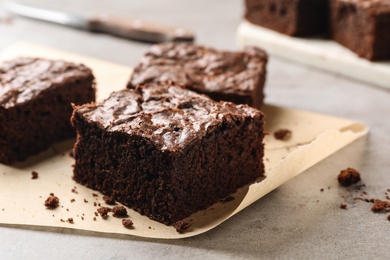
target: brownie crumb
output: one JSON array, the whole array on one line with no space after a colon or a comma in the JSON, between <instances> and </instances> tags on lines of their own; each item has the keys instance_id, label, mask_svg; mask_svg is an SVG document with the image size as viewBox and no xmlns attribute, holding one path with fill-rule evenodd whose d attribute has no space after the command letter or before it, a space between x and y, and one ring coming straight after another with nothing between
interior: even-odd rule
<instances>
[{"instance_id":1,"label":"brownie crumb","mask_svg":"<svg viewBox=\"0 0 390 260\"><path fill-rule=\"evenodd\" d=\"M87 203L88 203L88 200L84 199L84 202Z\"/></svg>"},{"instance_id":2,"label":"brownie crumb","mask_svg":"<svg viewBox=\"0 0 390 260\"><path fill-rule=\"evenodd\" d=\"M31 174L31 176L32 174L31 179L37 179L38 177L38 172L34 171L32 171Z\"/></svg>"},{"instance_id":3,"label":"brownie crumb","mask_svg":"<svg viewBox=\"0 0 390 260\"><path fill-rule=\"evenodd\" d=\"M76 193L74 194L78 194L78 191L74 188L70 190L72 191L70 192Z\"/></svg>"},{"instance_id":4,"label":"brownie crumb","mask_svg":"<svg viewBox=\"0 0 390 260\"><path fill-rule=\"evenodd\" d=\"M44 204L47 208L54 209L58 207L59 203L59 198L53 195L49 196L46 200Z\"/></svg>"},{"instance_id":5,"label":"brownie crumb","mask_svg":"<svg viewBox=\"0 0 390 260\"><path fill-rule=\"evenodd\" d=\"M65 222L65 220L64 219L60 219L61 222Z\"/></svg>"},{"instance_id":6,"label":"brownie crumb","mask_svg":"<svg viewBox=\"0 0 390 260\"><path fill-rule=\"evenodd\" d=\"M325 190L322 188L319 190L322 192Z\"/></svg>"},{"instance_id":7,"label":"brownie crumb","mask_svg":"<svg viewBox=\"0 0 390 260\"><path fill-rule=\"evenodd\" d=\"M93 198L94 197L98 197L99 195L95 193L92 193Z\"/></svg>"},{"instance_id":8,"label":"brownie crumb","mask_svg":"<svg viewBox=\"0 0 390 260\"><path fill-rule=\"evenodd\" d=\"M51 193L48 195L53 196L54 196L54 193Z\"/></svg>"},{"instance_id":9,"label":"brownie crumb","mask_svg":"<svg viewBox=\"0 0 390 260\"><path fill-rule=\"evenodd\" d=\"M73 198L69 201L72 203L76 202L75 201L75 199Z\"/></svg>"},{"instance_id":10,"label":"brownie crumb","mask_svg":"<svg viewBox=\"0 0 390 260\"><path fill-rule=\"evenodd\" d=\"M74 222L73 218L68 218L67 221L68 223L73 224Z\"/></svg>"},{"instance_id":11,"label":"brownie crumb","mask_svg":"<svg viewBox=\"0 0 390 260\"><path fill-rule=\"evenodd\" d=\"M102 208L98 208L97 211L101 216L104 220L105 219L108 217L108 212L111 212L111 208L105 207L100 207Z\"/></svg>"},{"instance_id":12,"label":"brownie crumb","mask_svg":"<svg viewBox=\"0 0 390 260\"><path fill-rule=\"evenodd\" d=\"M345 204L340 204L340 208L343 209L347 209L347 205Z\"/></svg>"},{"instance_id":13,"label":"brownie crumb","mask_svg":"<svg viewBox=\"0 0 390 260\"><path fill-rule=\"evenodd\" d=\"M94 204L95 208L97 205L97 203L95 201Z\"/></svg>"},{"instance_id":14,"label":"brownie crumb","mask_svg":"<svg viewBox=\"0 0 390 260\"><path fill-rule=\"evenodd\" d=\"M84 220L84 218L85 217L81 216L81 219Z\"/></svg>"},{"instance_id":15,"label":"brownie crumb","mask_svg":"<svg viewBox=\"0 0 390 260\"><path fill-rule=\"evenodd\" d=\"M286 129L280 129L274 132L274 136L276 139L286 141L290 139L292 135L292 132L290 130Z\"/></svg>"},{"instance_id":16,"label":"brownie crumb","mask_svg":"<svg viewBox=\"0 0 390 260\"><path fill-rule=\"evenodd\" d=\"M114 218L115 217L126 217L127 215L127 211L125 207L121 206L114 206L112 210Z\"/></svg>"},{"instance_id":17,"label":"brownie crumb","mask_svg":"<svg viewBox=\"0 0 390 260\"><path fill-rule=\"evenodd\" d=\"M352 185L360 181L361 180L359 172L352 168L348 168L346 169L341 171L339 175L338 176L338 181L342 186L347 187Z\"/></svg>"},{"instance_id":18,"label":"brownie crumb","mask_svg":"<svg viewBox=\"0 0 390 260\"><path fill-rule=\"evenodd\" d=\"M98 212L94 212L95 216L98 216Z\"/></svg>"},{"instance_id":19,"label":"brownie crumb","mask_svg":"<svg viewBox=\"0 0 390 260\"><path fill-rule=\"evenodd\" d=\"M385 209L389 209L390 207L390 202L384 201L378 199L378 201L377 199L371 209L372 211L378 213L376 212L381 212L385 210Z\"/></svg>"},{"instance_id":20,"label":"brownie crumb","mask_svg":"<svg viewBox=\"0 0 390 260\"><path fill-rule=\"evenodd\" d=\"M104 200L106 204L111 205L116 205L116 203L114 197L110 196L103 196L103 200Z\"/></svg>"},{"instance_id":21,"label":"brownie crumb","mask_svg":"<svg viewBox=\"0 0 390 260\"><path fill-rule=\"evenodd\" d=\"M97 220L95 216L93 219L95 222Z\"/></svg>"},{"instance_id":22,"label":"brownie crumb","mask_svg":"<svg viewBox=\"0 0 390 260\"><path fill-rule=\"evenodd\" d=\"M223 204L234 200L235 198L233 196L229 196L225 198L221 201Z\"/></svg>"},{"instance_id":23,"label":"brownie crumb","mask_svg":"<svg viewBox=\"0 0 390 260\"><path fill-rule=\"evenodd\" d=\"M187 231L191 226L191 224L183 221L180 221L176 222L173 226L176 230L177 232L182 234L183 233Z\"/></svg>"},{"instance_id":24,"label":"brownie crumb","mask_svg":"<svg viewBox=\"0 0 390 260\"><path fill-rule=\"evenodd\" d=\"M122 225L126 228L131 229L133 228L133 221L129 219L123 219L122 221Z\"/></svg>"}]
</instances>

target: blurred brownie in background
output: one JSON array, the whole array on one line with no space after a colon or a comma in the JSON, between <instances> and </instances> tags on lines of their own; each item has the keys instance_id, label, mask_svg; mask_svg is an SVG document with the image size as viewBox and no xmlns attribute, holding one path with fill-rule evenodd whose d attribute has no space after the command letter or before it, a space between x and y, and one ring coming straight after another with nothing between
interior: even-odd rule
<instances>
[{"instance_id":1,"label":"blurred brownie in background","mask_svg":"<svg viewBox=\"0 0 390 260\"><path fill-rule=\"evenodd\" d=\"M326 34L328 30L329 4L328 0L245 0L245 18L250 22L279 32L291 36L306 37L316 35Z\"/></svg>"},{"instance_id":2,"label":"blurred brownie in background","mask_svg":"<svg viewBox=\"0 0 390 260\"><path fill-rule=\"evenodd\" d=\"M336 41L354 52L361 57L370 60L383 60L390 59L390 0L332 0L331 5L331 28L332 38Z\"/></svg>"},{"instance_id":3,"label":"blurred brownie in background","mask_svg":"<svg viewBox=\"0 0 390 260\"><path fill-rule=\"evenodd\" d=\"M177 83L193 91L204 94L217 101L229 101L238 104L247 104L253 107L260 108L263 102L264 96L263 90L266 77L266 66L268 58L267 54L261 49L254 47L247 47L243 50L238 52L224 51L192 44L184 43L165 43L152 46L150 50L146 53L134 70L128 84L128 88L133 88L138 85L147 83L169 81Z\"/></svg>"}]
</instances>

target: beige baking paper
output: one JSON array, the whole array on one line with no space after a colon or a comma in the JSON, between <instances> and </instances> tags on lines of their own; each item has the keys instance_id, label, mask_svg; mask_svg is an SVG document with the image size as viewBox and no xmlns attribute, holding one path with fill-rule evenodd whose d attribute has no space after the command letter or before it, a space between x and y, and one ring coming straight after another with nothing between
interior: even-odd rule
<instances>
[{"instance_id":1,"label":"beige baking paper","mask_svg":"<svg viewBox=\"0 0 390 260\"><path fill-rule=\"evenodd\" d=\"M272 133L279 128L286 128L292 130L292 138L287 141L276 140L272 135L267 135L265 139L266 149L265 153L266 179L259 183L255 183L236 192L232 201L215 204L208 209L197 213L187 219L192 225L188 232L183 234L177 233L173 227L169 227L151 220L129 209L129 217L134 223L134 229L127 229L122 226L121 219L110 216L105 220L95 214L99 204L105 206L101 194L77 184L72 179L72 165L75 161L69 155L74 139L55 145L47 151L16 165L10 166L0 165L0 223L4 226L10 226L67 232L71 229L73 233L92 233L96 235L121 236L128 235L153 238L178 239L197 235L207 231L217 226L276 188L336 151L368 133L368 129L365 125L348 120L309 112L266 105L264 111L267 117L267 132ZM73 54L25 43L11 46L0 55L2 60L18 56L35 56L62 59L81 62L92 68L97 79L98 93L99 100L105 97L112 91L123 88L131 72L131 68ZM43 203L51 192L60 198L60 206L54 210L46 209ZM31 179L31 171L36 171L39 175L38 179ZM68 218L73 218L74 224L67 222Z\"/></svg>"}]
</instances>

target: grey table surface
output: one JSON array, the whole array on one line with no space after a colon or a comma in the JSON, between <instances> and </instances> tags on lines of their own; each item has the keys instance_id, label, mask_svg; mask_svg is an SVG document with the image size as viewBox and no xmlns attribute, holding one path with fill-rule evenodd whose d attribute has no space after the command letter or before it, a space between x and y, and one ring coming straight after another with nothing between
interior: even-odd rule
<instances>
[{"instance_id":1,"label":"grey table surface","mask_svg":"<svg viewBox=\"0 0 390 260\"><path fill-rule=\"evenodd\" d=\"M383 192L390 187L389 133L390 91L284 60L270 57L266 90L266 102L279 105L319 112L365 122L370 128L370 135L357 141L309 169L218 227L202 235L182 240L152 240L133 237L126 238L98 237L86 234L60 233L4 227L0 227L0 259L161 259L234 259L239 258L252 259L390 259L390 225L386 214L373 214L368 203L351 200L349 193L338 185L336 177L341 169L352 166L360 171L369 196L373 198L383 198ZM104 12L184 26L196 30L198 43L225 49L237 49L235 34L243 13L243 1L237 0L190 1L168 0L132 0L91 0L87 1L75 0L62 1L58 0L30 0L30 2L80 13ZM134 42L105 35L98 35L16 17L11 24L0 24L0 49L17 42L26 41L94 57L133 67L150 45ZM0 17L4 17L4 1L0 0ZM343 210L339 208L340 203L348 203L348 210Z\"/></svg>"}]
</instances>

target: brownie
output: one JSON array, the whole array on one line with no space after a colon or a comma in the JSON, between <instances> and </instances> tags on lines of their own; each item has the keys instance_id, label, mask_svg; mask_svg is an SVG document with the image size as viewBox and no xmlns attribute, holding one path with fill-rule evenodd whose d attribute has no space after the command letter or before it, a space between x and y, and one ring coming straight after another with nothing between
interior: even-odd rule
<instances>
[{"instance_id":1,"label":"brownie","mask_svg":"<svg viewBox=\"0 0 390 260\"><path fill-rule=\"evenodd\" d=\"M247 104L256 108L260 108L263 102L264 96L263 89L265 81L266 75L267 54L261 49L254 47L247 47L242 51L237 52L223 51L197 45L186 43L164 43L162 44L154 45L144 56L134 70L128 84L128 88L132 88L138 84L142 84L163 81L172 81L180 84L196 92L207 95L211 98L217 101L229 101L238 104Z\"/></svg>"},{"instance_id":2,"label":"brownie","mask_svg":"<svg viewBox=\"0 0 390 260\"><path fill-rule=\"evenodd\" d=\"M322 35L328 33L329 0L245 0L245 18L250 22L279 32L291 36L306 37L316 35Z\"/></svg>"},{"instance_id":3,"label":"brownie","mask_svg":"<svg viewBox=\"0 0 390 260\"><path fill-rule=\"evenodd\" d=\"M390 2L387 0L332 0L331 5L331 26L332 38L337 42L351 50L361 57L370 60L383 60L390 59Z\"/></svg>"},{"instance_id":4,"label":"brownie","mask_svg":"<svg viewBox=\"0 0 390 260\"><path fill-rule=\"evenodd\" d=\"M94 78L90 69L82 65L62 61L48 60L36 58L20 58L0 64L0 163L9 164L23 160L30 156L46 149L53 143L76 135L75 131L70 124L70 119L72 112L71 103L79 104L94 101L95 97Z\"/></svg>"},{"instance_id":5,"label":"brownie","mask_svg":"<svg viewBox=\"0 0 390 260\"><path fill-rule=\"evenodd\" d=\"M71 120L78 134L75 150L74 180L93 189L98 190L154 220L167 224L172 224L192 214L209 206L234 192L239 188L254 181L264 174L263 160L263 114L258 110L245 105L238 105L228 102L216 102L205 96L168 82L160 82L147 84L112 93L103 103L76 106Z\"/></svg>"}]
</instances>

